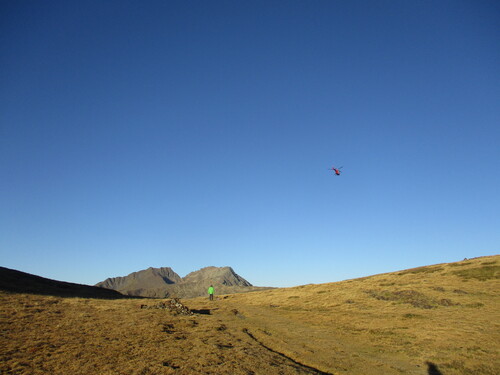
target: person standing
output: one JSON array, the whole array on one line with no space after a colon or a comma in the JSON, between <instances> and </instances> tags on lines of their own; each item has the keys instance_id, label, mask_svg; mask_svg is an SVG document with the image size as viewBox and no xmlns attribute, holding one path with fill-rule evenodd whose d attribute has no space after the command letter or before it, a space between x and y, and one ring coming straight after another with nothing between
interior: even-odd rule
<instances>
[{"instance_id":1,"label":"person standing","mask_svg":"<svg viewBox=\"0 0 500 375\"><path fill-rule=\"evenodd\" d=\"M213 285L210 285L209 289L208 287L209 300L211 300L212 302L214 295L214 289Z\"/></svg>"}]
</instances>

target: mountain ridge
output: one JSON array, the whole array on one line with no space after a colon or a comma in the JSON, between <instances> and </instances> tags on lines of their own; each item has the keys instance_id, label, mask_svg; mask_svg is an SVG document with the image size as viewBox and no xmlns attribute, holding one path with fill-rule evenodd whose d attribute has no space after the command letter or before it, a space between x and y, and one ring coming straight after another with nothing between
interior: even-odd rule
<instances>
[{"instance_id":1,"label":"mountain ridge","mask_svg":"<svg viewBox=\"0 0 500 375\"><path fill-rule=\"evenodd\" d=\"M150 267L144 270L137 271L125 276L109 278L96 284L94 286L115 290L125 295L146 297L163 298L169 297L190 298L206 295L207 286L214 285L217 294L226 294L246 292L256 290L262 290L264 287L256 287L239 275L229 266L221 267L209 266L189 273L185 277L181 277L169 267L162 267L158 268Z\"/></svg>"},{"instance_id":2,"label":"mountain ridge","mask_svg":"<svg viewBox=\"0 0 500 375\"><path fill-rule=\"evenodd\" d=\"M0 290L12 293L23 293L45 295L50 295L64 297L71 297L112 299L127 298L117 291L99 287L61 281L50 279L24 272L4 267L0 267Z\"/></svg>"}]
</instances>

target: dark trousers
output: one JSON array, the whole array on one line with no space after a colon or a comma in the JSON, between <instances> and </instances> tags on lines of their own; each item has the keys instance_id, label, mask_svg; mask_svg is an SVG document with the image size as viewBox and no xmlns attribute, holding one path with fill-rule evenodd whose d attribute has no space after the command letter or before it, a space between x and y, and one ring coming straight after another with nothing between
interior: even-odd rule
<instances>
[{"instance_id":1,"label":"dark trousers","mask_svg":"<svg viewBox=\"0 0 500 375\"><path fill-rule=\"evenodd\" d=\"M209 300L211 300L212 302L213 298L213 294L209 294Z\"/></svg>"}]
</instances>

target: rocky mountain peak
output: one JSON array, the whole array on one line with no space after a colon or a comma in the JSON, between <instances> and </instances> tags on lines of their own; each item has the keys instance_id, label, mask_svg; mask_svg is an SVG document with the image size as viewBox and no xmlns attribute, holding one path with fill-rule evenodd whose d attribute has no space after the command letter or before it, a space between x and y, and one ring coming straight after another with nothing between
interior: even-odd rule
<instances>
[{"instance_id":1,"label":"rocky mountain peak","mask_svg":"<svg viewBox=\"0 0 500 375\"><path fill-rule=\"evenodd\" d=\"M216 289L218 293L229 293L239 291L244 291L249 288L255 288L249 282L239 275L230 267L218 267L210 266L190 273L182 278L169 267L163 267L157 268L149 267L148 269L135 272L123 277L109 278L97 284L97 286L115 290L127 295L150 297L159 297L161 298L169 296L186 297L192 297L204 295L208 286L213 285Z\"/></svg>"}]
</instances>

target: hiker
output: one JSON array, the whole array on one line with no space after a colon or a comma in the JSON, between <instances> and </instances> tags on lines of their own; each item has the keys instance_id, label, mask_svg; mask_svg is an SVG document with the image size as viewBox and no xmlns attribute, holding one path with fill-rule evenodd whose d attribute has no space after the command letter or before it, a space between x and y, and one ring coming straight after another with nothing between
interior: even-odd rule
<instances>
[{"instance_id":1,"label":"hiker","mask_svg":"<svg viewBox=\"0 0 500 375\"><path fill-rule=\"evenodd\" d=\"M208 288L209 300L213 301L214 289L213 285L212 285Z\"/></svg>"}]
</instances>

